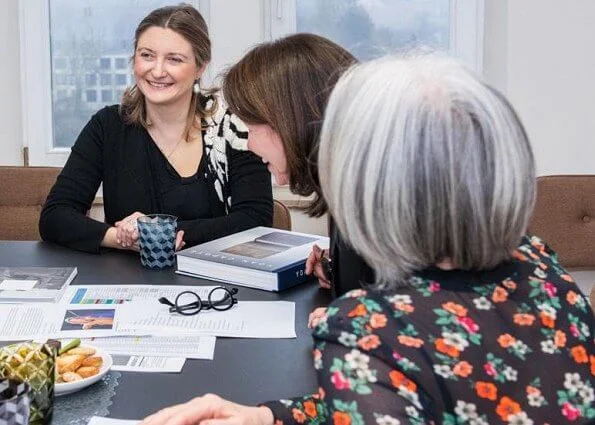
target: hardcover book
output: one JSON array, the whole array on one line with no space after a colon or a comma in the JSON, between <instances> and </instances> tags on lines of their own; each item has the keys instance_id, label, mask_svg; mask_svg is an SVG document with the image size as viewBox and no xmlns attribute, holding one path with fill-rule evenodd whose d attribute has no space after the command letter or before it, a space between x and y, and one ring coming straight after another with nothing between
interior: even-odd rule
<instances>
[{"instance_id":1,"label":"hardcover book","mask_svg":"<svg viewBox=\"0 0 595 425\"><path fill-rule=\"evenodd\" d=\"M77 274L77 267L0 267L0 303L44 302L58 302L62 296L67 287Z\"/></svg>"},{"instance_id":2,"label":"hardcover book","mask_svg":"<svg viewBox=\"0 0 595 425\"><path fill-rule=\"evenodd\" d=\"M305 263L314 243L323 248L329 248L329 237L288 231L265 227L258 227L218 239L177 252L177 273L270 291L281 291L313 278L305 274Z\"/></svg>"}]
</instances>

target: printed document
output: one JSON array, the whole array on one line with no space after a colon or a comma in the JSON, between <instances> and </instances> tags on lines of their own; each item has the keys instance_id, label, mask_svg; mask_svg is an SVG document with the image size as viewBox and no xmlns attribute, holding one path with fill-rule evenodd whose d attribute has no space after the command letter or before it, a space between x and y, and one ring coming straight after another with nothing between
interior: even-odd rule
<instances>
[{"instance_id":1,"label":"printed document","mask_svg":"<svg viewBox=\"0 0 595 425\"><path fill-rule=\"evenodd\" d=\"M112 336L117 335L118 311L116 306L89 305L85 306L68 306L52 303L31 303L29 304L0 304L0 341L5 341L44 338L50 337L57 338L84 338L102 336Z\"/></svg>"},{"instance_id":2,"label":"printed document","mask_svg":"<svg viewBox=\"0 0 595 425\"><path fill-rule=\"evenodd\" d=\"M158 303L159 297L165 297L174 302L177 295L184 291L193 291L202 299L207 300L209 292L217 286L198 286L166 285L77 285L68 287L62 299L65 304L105 304L110 305L117 304L121 304L132 301L142 301Z\"/></svg>"},{"instance_id":3,"label":"printed document","mask_svg":"<svg viewBox=\"0 0 595 425\"><path fill-rule=\"evenodd\" d=\"M183 357L193 359L203 359L212 360L214 357L214 353L216 338L212 336L206 336L192 335L186 336L180 335L178 336L131 336L100 338L92 338L83 340L82 343L96 346L111 354L126 354L143 356Z\"/></svg>"},{"instance_id":4,"label":"printed document","mask_svg":"<svg viewBox=\"0 0 595 425\"><path fill-rule=\"evenodd\" d=\"M186 361L186 358L170 357L134 356L126 355L112 355L113 363L111 370L133 372L147 372L170 373L180 373Z\"/></svg>"},{"instance_id":5,"label":"printed document","mask_svg":"<svg viewBox=\"0 0 595 425\"><path fill-rule=\"evenodd\" d=\"M170 313L167 306L151 303L127 303L120 306L119 314L118 331L122 333L129 333L159 335L206 335L228 337L263 338L295 338L295 303L286 301L240 301L230 309L224 311L204 310L193 316L184 316L177 313Z\"/></svg>"}]
</instances>

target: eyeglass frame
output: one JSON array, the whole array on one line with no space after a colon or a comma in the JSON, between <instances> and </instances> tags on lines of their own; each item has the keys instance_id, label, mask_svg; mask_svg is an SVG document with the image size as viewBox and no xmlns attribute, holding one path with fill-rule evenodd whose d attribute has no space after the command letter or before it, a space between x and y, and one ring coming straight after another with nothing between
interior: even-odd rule
<instances>
[{"instance_id":1,"label":"eyeglass frame","mask_svg":"<svg viewBox=\"0 0 595 425\"><path fill-rule=\"evenodd\" d=\"M234 296L239 292L238 288L233 287L231 289L224 286L217 286L208 293L207 301L203 301L199 295L195 292L190 290L184 291L177 295L174 304L165 297L161 297L157 300L162 304L169 305L169 313L178 313L185 316L192 316L198 314L200 311L212 309L216 311L225 311L231 309L234 305L238 303L238 299ZM216 304L218 301L212 302L211 297L216 290L223 290L228 294L232 302L222 308ZM184 294L191 294L198 300L187 304L179 305L178 301ZM184 310L192 310L191 312L186 311ZM224 300L219 300L220 302Z\"/></svg>"}]
</instances>

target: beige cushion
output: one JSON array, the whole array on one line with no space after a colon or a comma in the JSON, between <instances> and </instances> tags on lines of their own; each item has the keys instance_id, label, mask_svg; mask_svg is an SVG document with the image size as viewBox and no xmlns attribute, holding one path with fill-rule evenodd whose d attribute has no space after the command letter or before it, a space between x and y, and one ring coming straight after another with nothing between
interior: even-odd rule
<instances>
[{"instance_id":1,"label":"beige cushion","mask_svg":"<svg viewBox=\"0 0 595 425\"><path fill-rule=\"evenodd\" d=\"M46 167L5 167L0 167L0 240L40 240L38 229L39 215L49 192L62 168Z\"/></svg>"},{"instance_id":2,"label":"beige cushion","mask_svg":"<svg viewBox=\"0 0 595 425\"><path fill-rule=\"evenodd\" d=\"M529 233L540 237L558 254L561 264L566 267L574 268L595 269L595 175L556 175L537 178L537 196L535 208L529 227Z\"/></svg>"}]
</instances>

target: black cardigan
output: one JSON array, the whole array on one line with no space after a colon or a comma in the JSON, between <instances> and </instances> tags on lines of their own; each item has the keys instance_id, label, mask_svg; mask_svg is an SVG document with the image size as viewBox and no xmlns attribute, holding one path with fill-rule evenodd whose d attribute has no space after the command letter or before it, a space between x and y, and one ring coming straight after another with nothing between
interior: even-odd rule
<instances>
[{"instance_id":1,"label":"black cardigan","mask_svg":"<svg viewBox=\"0 0 595 425\"><path fill-rule=\"evenodd\" d=\"M168 205L160 205L154 167L155 161L151 161L148 143L153 143L147 131L142 126L124 124L118 111L118 104L102 109L92 117L80 134L63 169L49 195L40 216L39 229L42 238L76 249L89 252L99 252L100 244L107 230L111 225L136 211L144 213L168 213ZM252 153L244 150L248 132L240 121L224 109L205 122L209 127L203 131L203 153L206 157L205 176L210 183L210 198L196 201L209 203L213 218L179 221L178 228L185 231L184 241L190 246L257 226L271 226L273 213L271 180L270 175L262 161ZM101 182L103 186L105 223L90 219L87 214Z\"/></svg>"}]
</instances>

